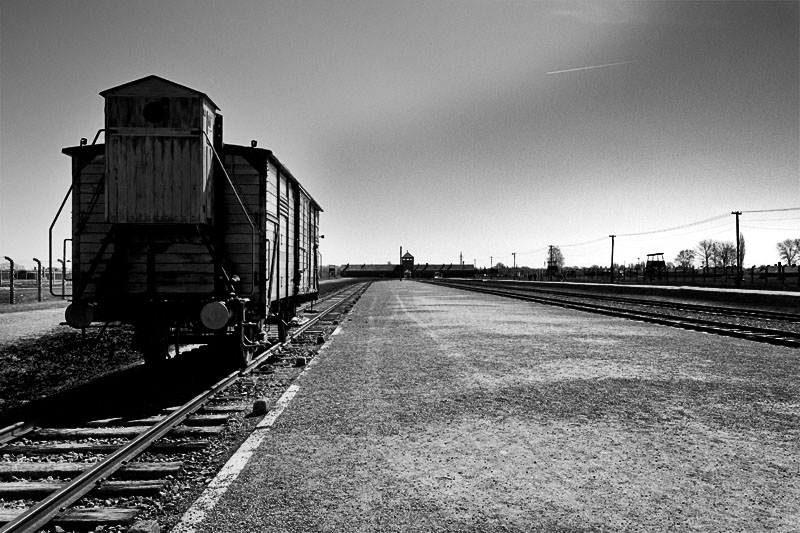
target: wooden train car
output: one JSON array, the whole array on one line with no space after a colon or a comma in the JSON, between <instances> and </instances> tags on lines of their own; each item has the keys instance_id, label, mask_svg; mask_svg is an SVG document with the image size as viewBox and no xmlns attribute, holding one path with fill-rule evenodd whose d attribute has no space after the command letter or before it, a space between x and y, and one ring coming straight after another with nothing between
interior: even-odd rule
<instances>
[{"instance_id":1,"label":"wooden train car","mask_svg":"<svg viewBox=\"0 0 800 533\"><path fill-rule=\"evenodd\" d=\"M272 331L282 337L299 304L318 297L319 205L269 149L223 144L222 114L206 94L155 76L150 76L99 93L105 98L105 144L87 144L63 149L72 159L72 224L73 300L66 312L67 323L83 329L93 322L119 321L134 325L138 344L149 364L165 360L170 343L222 343L243 364L267 341Z\"/></svg>"}]
</instances>

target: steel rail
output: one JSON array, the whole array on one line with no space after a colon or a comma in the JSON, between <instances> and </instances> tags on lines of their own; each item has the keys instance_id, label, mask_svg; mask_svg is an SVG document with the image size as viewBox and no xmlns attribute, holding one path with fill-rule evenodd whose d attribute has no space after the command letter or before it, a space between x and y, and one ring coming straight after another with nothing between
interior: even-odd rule
<instances>
[{"instance_id":1,"label":"steel rail","mask_svg":"<svg viewBox=\"0 0 800 533\"><path fill-rule=\"evenodd\" d=\"M562 296L608 301L674 309L696 311L711 314L723 314L730 316L750 317L762 319L779 320L790 322L800 322L800 314L745 308L733 308L704 305L681 302L645 300L639 298L619 296L613 296L588 292L565 291L542 288L528 285L519 285L513 288L509 283L500 282L492 284L496 287L500 286L523 291ZM479 284L483 282L463 281L465 285Z\"/></svg>"},{"instance_id":2,"label":"steel rail","mask_svg":"<svg viewBox=\"0 0 800 533\"><path fill-rule=\"evenodd\" d=\"M3 444L7 442L21 437L34 430L37 422L29 422L19 421L0 429L0 444Z\"/></svg>"},{"instance_id":3,"label":"steel rail","mask_svg":"<svg viewBox=\"0 0 800 533\"><path fill-rule=\"evenodd\" d=\"M446 282L437 282L436 284L455 288L517 299L610 316L641 321L692 330L795 348L800 348L800 334L793 332L726 323L686 317L679 317L671 318L667 316L651 312L627 310L595 304L586 304L533 295L514 292L510 288L502 289L494 289L465 284Z\"/></svg>"},{"instance_id":4,"label":"steel rail","mask_svg":"<svg viewBox=\"0 0 800 533\"><path fill-rule=\"evenodd\" d=\"M0 528L0 533L19 533L35 531L45 526L72 504L109 477L127 461L142 453L156 440L164 436L187 417L196 411L213 396L229 386L242 376L247 374L264 362L276 351L290 344L294 338L301 334L350 299L360 295L369 287L370 281L364 284L351 286L355 287L352 291L301 326L284 342L274 345L262 353L245 368L235 371L192 399L159 422L125 444L82 473L64 486L28 509Z\"/></svg>"}]
</instances>

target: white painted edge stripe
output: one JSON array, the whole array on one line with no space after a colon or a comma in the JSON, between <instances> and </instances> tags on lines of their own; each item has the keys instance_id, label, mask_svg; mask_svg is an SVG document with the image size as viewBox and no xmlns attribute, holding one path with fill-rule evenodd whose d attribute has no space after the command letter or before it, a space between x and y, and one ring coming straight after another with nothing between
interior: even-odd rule
<instances>
[{"instance_id":1,"label":"white painted edge stripe","mask_svg":"<svg viewBox=\"0 0 800 533\"><path fill-rule=\"evenodd\" d=\"M172 531L174 533L195 533L196 527L204 521L207 514L213 510L223 495L237 478L256 450L267 436L267 431L259 431L257 430L269 429L289 404L300 388L297 384L292 384L279 399L273 408L255 428L254 432L250 435L218 473L205 490L185 513L180 521Z\"/></svg>"},{"instance_id":2,"label":"white painted edge stripe","mask_svg":"<svg viewBox=\"0 0 800 533\"><path fill-rule=\"evenodd\" d=\"M243 443L228 461L204 491L192 505L183 515L180 522L172 529L172 533L196 533L196 528L215 507L223 495L237 478L256 450L267 436L267 431L257 431L269 429L286 408L300 389L299 385L293 383L279 399L273 408L255 427L253 432ZM310 367L317 363L323 353L330 346L326 343L296 379L300 379ZM342 329L339 325L333 332L332 336L340 333Z\"/></svg>"}]
</instances>

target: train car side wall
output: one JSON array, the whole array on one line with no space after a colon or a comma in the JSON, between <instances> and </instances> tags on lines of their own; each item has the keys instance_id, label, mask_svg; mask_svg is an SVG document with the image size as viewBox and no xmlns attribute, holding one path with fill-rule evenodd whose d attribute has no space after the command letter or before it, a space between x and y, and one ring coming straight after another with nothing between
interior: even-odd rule
<instances>
[{"instance_id":1,"label":"train car side wall","mask_svg":"<svg viewBox=\"0 0 800 533\"><path fill-rule=\"evenodd\" d=\"M312 199L300 188L298 194L298 222L300 239L299 244L299 271L300 275L298 293L304 298L318 293L317 266L318 240L318 228L319 216Z\"/></svg>"},{"instance_id":2,"label":"train car side wall","mask_svg":"<svg viewBox=\"0 0 800 533\"><path fill-rule=\"evenodd\" d=\"M281 302L281 307L291 315L295 304L315 297L318 292L317 265L319 207L269 151L262 149L225 145L224 152L225 167L258 229L256 294L250 299L257 299L261 313L267 313L271 305L276 312L275 302ZM226 190L217 189L217 194L225 198L224 209L215 225L222 236L226 258L242 281L241 288L246 292L253 289L240 267L249 260L249 228L232 192L228 185ZM219 177L218 182L228 181Z\"/></svg>"},{"instance_id":3,"label":"train car side wall","mask_svg":"<svg viewBox=\"0 0 800 533\"><path fill-rule=\"evenodd\" d=\"M96 297L97 285L89 283L90 277L101 276L105 273L106 263L95 259L104 245L108 255L114 255L114 242L103 242L110 237L111 224L106 221L103 195L105 187L105 154L102 146L76 148L67 153L72 157L73 186L72 193L72 252L71 256L73 275L73 299L91 300Z\"/></svg>"},{"instance_id":4,"label":"train car side wall","mask_svg":"<svg viewBox=\"0 0 800 533\"><path fill-rule=\"evenodd\" d=\"M106 172L104 145L67 148L63 151L73 159L72 224L73 301L99 302L97 309L97 320L121 320L135 313L132 303L154 298L181 301L197 301L211 297L214 291L214 264L201 234L202 229L195 225L157 225L113 224L106 221L103 197L108 184Z\"/></svg>"},{"instance_id":5,"label":"train car side wall","mask_svg":"<svg viewBox=\"0 0 800 533\"><path fill-rule=\"evenodd\" d=\"M295 188L289 179L281 173L282 182L286 185L286 198L288 209L286 232L286 269L285 273L287 286L287 296L295 297L298 294L296 289L298 280L297 263L297 216L296 193Z\"/></svg>"},{"instance_id":6,"label":"train car side wall","mask_svg":"<svg viewBox=\"0 0 800 533\"><path fill-rule=\"evenodd\" d=\"M267 300L272 301L286 295L281 289L279 274L280 270L281 234L281 221L279 215L279 198L280 194L279 187L278 170L272 163L266 163L266 203L265 208L267 241L266 260L267 290Z\"/></svg>"},{"instance_id":7,"label":"train car side wall","mask_svg":"<svg viewBox=\"0 0 800 533\"><path fill-rule=\"evenodd\" d=\"M217 191L218 197L223 199L217 210L217 220L215 226L221 253L224 257L223 265L229 277L235 275L241 280L236 284L237 294L251 298L256 304L261 319L265 317L267 303L266 290L268 285L267 272L269 249L266 212L267 194L265 167L250 155L240 150L226 148L223 158L225 169L232 182L233 188L226 178L218 179L219 186Z\"/></svg>"}]
</instances>

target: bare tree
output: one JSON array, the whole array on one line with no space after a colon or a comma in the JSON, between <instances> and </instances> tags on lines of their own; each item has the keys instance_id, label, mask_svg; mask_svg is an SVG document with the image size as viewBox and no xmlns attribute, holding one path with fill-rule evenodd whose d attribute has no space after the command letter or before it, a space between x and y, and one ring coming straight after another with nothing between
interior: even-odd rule
<instances>
[{"instance_id":1,"label":"bare tree","mask_svg":"<svg viewBox=\"0 0 800 533\"><path fill-rule=\"evenodd\" d=\"M559 269L562 269L565 263L563 254L558 246L553 246L551 253L551 260L555 262Z\"/></svg>"},{"instance_id":2,"label":"bare tree","mask_svg":"<svg viewBox=\"0 0 800 533\"><path fill-rule=\"evenodd\" d=\"M686 249L679 252L675 259L675 262L685 269L689 267L692 263L695 257L696 252L690 249Z\"/></svg>"},{"instance_id":3,"label":"bare tree","mask_svg":"<svg viewBox=\"0 0 800 533\"><path fill-rule=\"evenodd\" d=\"M709 266L710 262L714 259L715 251L715 241L711 239L704 239L699 242L696 249L697 255L703 266Z\"/></svg>"},{"instance_id":4,"label":"bare tree","mask_svg":"<svg viewBox=\"0 0 800 533\"><path fill-rule=\"evenodd\" d=\"M716 242L715 244L714 251L714 258L715 266L720 265L723 267L734 264L736 256L736 245L732 241Z\"/></svg>"},{"instance_id":5,"label":"bare tree","mask_svg":"<svg viewBox=\"0 0 800 533\"><path fill-rule=\"evenodd\" d=\"M777 244L780 259L784 261L789 265L793 265L800 256L800 239L787 239Z\"/></svg>"}]
</instances>

